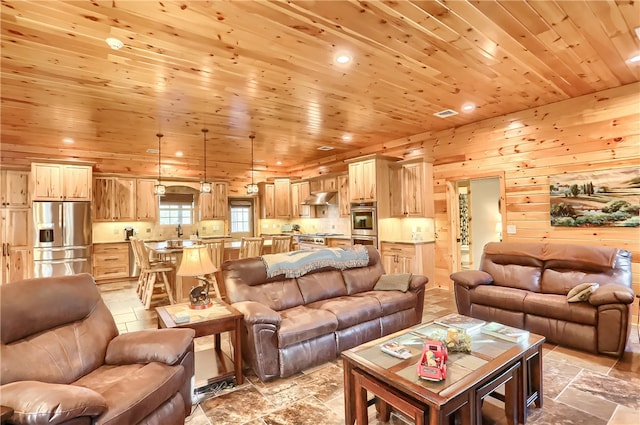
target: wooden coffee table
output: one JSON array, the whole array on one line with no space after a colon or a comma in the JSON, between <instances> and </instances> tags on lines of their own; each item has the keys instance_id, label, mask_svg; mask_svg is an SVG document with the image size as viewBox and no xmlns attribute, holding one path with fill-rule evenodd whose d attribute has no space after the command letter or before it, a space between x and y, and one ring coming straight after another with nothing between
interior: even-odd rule
<instances>
[{"instance_id":1,"label":"wooden coffee table","mask_svg":"<svg viewBox=\"0 0 640 425\"><path fill-rule=\"evenodd\" d=\"M196 331L196 337L214 335L214 349L195 352L196 388L229 379L235 376L236 384L240 386L243 382L241 346L241 333L243 316L240 312L224 302L219 300L212 300L213 306L206 309L195 310L189 308L189 303L175 304L156 308L158 324L158 328L190 328ZM229 358L221 349L221 332L229 332L233 348L233 359ZM182 323L175 323L178 315L188 315L189 321ZM203 374L212 374L213 376L203 376Z\"/></svg>"},{"instance_id":2,"label":"wooden coffee table","mask_svg":"<svg viewBox=\"0 0 640 425\"><path fill-rule=\"evenodd\" d=\"M526 408L533 403L542 408L542 347L545 337L530 333L529 339L520 343L511 343L477 332L471 335L472 353L449 353L447 364L447 379L437 382L419 379L416 367L422 352L423 335L437 329L442 330L447 328L431 323L419 325L373 341L343 352L345 399L345 424L352 425L357 421L358 425L367 424L367 394L371 393L376 396L382 421L388 420L391 406L413 418L416 424L448 424L454 416L462 425L482 424L481 406L485 397L492 396L503 399L505 403L505 411L509 424L526 423ZM380 344L394 339L411 349L412 356L405 360L391 356L381 351ZM504 384L505 396L496 395L495 390Z\"/></svg>"}]
</instances>

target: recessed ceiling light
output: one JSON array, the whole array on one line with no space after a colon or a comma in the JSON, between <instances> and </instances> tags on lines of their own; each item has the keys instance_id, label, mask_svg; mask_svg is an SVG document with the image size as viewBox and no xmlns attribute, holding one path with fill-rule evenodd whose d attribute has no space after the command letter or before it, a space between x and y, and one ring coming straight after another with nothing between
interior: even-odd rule
<instances>
[{"instance_id":1,"label":"recessed ceiling light","mask_svg":"<svg viewBox=\"0 0 640 425\"><path fill-rule=\"evenodd\" d=\"M183 152L181 151L177 151L175 155L178 157L183 157Z\"/></svg>"},{"instance_id":2,"label":"recessed ceiling light","mask_svg":"<svg viewBox=\"0 0 640 425\"><path fill-rule=\"evenodd\" d=\"M277 160L276 165L282 165L282 161L278 161Z\"/></svg>"},{"instance_id":3,"label":"recessed ceiling light","mask_svg":"<svg viewBox=\"0 0 640 425\"><path fill-rule=\"evenodd\" d=\"M116 38L112 37L109 37L105 40L109 47L114 50L118 50L122 48L124 46L123 42Z\"/></svg>"},{"instance_id":4,"label":"recessed ceiling light","mask_svg":"<svg viewBox=\"0 0 640 425\"><path fill-rule=\"evenodd\" d=\"M72 144L74 143L74 139L67 137L65 138L63 138L63 142L67 144Z\"/></svg>"},{"instance_id":5,"label":"recessed ceiling light","mask_svg":"<svg viewBox=\"0 0 640 425\"><path fill-rule=\"evenodd\" d=\"M335 148L328 146L321 146L317 148L317 150L324 151L334 150L333 149Z\"/></svg>"},{"instance_id":6,"label":"recessed ceiling light","mask_svg":"<svg viewBox=\"0 0 640 425\"><path fill-rule=\"evenodd\" d=\"M350 62L351 60L351 56L345 53L339 53L339 54L335 56L335 61L340 64L346 64Z\"/></svg>"},{"instance_id":7,"label":"recessed ceiling light","mask_svg":"<svg viewBox=\"0 0 640 425\"><path fill-rule=\"evenodd\" d=\"M640 55L635 55L637 56L634 56L629 59L628 60L629 63L635 63L640 62Z\"/></svg>"},{"instance_id":8,"label":"recessed ceiling light","mask_svg":"<svg viewBox=\"0 0 640 425\"><path fill-rule=\"evenodd\" d=\"M342 140L346 142L347 142L352 140L352 136L349 134L346 134L342 135Z\"/></svg>"},{"instance_id":9,"label":"recessed ceiling light","mask_svg":"<svg viewBox=\"0 0 640 425\"><path fill-rule=\"evenodd\" d=\"M462 106L462 110L467 112L471 111L475 109L475 104L471 103L467 103Z\"/></svg>"}]
</instances>

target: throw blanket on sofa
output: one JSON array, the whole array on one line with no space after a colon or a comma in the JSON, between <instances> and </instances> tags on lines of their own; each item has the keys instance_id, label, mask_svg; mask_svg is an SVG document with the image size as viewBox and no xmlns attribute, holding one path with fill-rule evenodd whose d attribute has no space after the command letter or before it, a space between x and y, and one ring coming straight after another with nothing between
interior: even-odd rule
<instances>
[{"instance_id":1,"label":"throw blanket on sofa","mask_svg":"<svg viewBox=\"0 0 640 425\"><path fill-rule=\"evenodd\" d=\"M368 253L365 247L361 245L356 245L348 249L338 248L331 248L309 251L296 251L285 253L263 255L262 259L265 265L268 278L283 274L288 278L292 278L299 277L311 271L325 267L333 267L339 269L343 269L366 266L369 261Z\"/></svg>"}]
</instances>

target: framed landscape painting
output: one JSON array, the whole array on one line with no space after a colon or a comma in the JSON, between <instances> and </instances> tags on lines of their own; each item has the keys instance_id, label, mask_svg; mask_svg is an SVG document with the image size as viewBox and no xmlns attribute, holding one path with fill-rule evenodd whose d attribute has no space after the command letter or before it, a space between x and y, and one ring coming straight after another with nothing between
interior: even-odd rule
<instances>
[{"instance_id":1,"label":"framed landscape painting","mask_svg":"<svg viewBox=\"0 0 640 425\"><path fill-rule=\"evenodd\" d=\"M550 218L552 226L577 227L640 227L640 167L627 168L562 174L550 176Z\"/></svg>"}]
</instances>

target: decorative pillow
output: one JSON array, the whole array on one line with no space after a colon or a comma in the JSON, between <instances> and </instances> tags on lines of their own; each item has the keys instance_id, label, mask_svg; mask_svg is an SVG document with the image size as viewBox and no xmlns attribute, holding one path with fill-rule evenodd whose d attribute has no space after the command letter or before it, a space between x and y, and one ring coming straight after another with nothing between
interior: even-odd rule
<instances>
[{"instance_id":1,"label":"decorative pillow","mask_svg":"<svg viewBox=\"0 0 640 425\"><path fill-rule=\"evenodd\" d=\"M592 283L586 282L577 285L571 289L567 295L568 302L575 302L588 301L591 294L594 291L599 287L599 283Z\"/></svg>"},{"instance_id":2,"label":"decorative pillow","mask_svg":"<svg viewBox=\"0 0 640 425\"><path fill-rule=\"evenodd\" d=\"M411 273L406 274L382 274L373 289L376 290L398 290L404 292L408 290L412 275Z\"/></svg>"}]
</instances>

